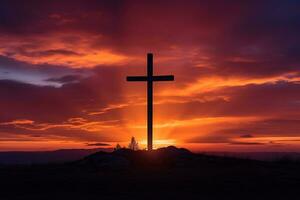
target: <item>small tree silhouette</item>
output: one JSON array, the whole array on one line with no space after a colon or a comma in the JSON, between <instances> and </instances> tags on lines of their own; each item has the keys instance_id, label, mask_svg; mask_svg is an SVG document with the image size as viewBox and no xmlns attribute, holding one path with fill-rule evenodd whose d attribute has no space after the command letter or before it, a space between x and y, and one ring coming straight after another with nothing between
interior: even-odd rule
<instances>
[{"instance_id":1,"label":"small tree silhouette","mask_svg":"<svg viewBox=\"0 0 300 200\"><path fill-rule=\"evenodd\" d=\"M139 150L138 143L133 136L131 139L131 141L128 146L129 149L134 150L134 151Z\"/></svg>"},{"instance_id":2,"label":"small tree silhouette","mask_svg":"<svg viewBox=\"0 0 300 200\"><path fill-rule=\"evenodd\" d=\"M122 148L118 142L116 146L114 149L115 151L118 150Z\"/></svg>"}]
</instances>

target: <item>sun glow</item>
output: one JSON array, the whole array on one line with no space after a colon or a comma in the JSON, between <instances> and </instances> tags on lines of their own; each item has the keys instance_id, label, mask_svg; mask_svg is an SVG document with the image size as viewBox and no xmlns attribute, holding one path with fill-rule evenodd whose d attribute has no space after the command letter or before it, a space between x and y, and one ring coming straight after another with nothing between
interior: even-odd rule
<instances>
[{"instance_id":1,"label":"sun glow","mask_svg":"<svg viewBox=\"0 0 300 200\"><path fill-rule=\"evenodd\" d=\"M161 148L159 147L164 147L174 145L176 145L176 140L172 139L156 139L158 140L153 140L154 149ZM146 147L147 144L147 140L142 140L140 143L140 144L142 147L142 148Z\"/></svg>"}]
</instances>

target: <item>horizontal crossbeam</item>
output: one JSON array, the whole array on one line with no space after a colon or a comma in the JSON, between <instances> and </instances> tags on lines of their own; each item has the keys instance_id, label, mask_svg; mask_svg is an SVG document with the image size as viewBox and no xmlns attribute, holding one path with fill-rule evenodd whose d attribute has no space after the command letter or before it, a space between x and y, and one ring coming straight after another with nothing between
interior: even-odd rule
<instances>
[{"instance_id":1,"label":"horizontal crossbeam","mask_svg":"<svg viewBox=\"0 0 300 200\"><path fill-rule=\"evenodd\" d=\"M127 81L148 81L147 76L127 76Z\"/></svg>"},{"instance_id":2,"label":"horizontal crossbeam","mask_svg":"<svg viewBox=\"0 0 300 200\"><path fill-rule=\"evenodd\" d=\"M174 76L172 75L163 75L161 76L154 76L152 77L152 81L174 81Z\"/></svg>"},{"instance_id":3,"label":"horizontal crossbeam","mask_svg":"<svg viewBox=\"0 0 300 200\"><path fill-rule=\"evenodd\" d=\"M129 76L127 77L127 81L170 81L174 81L174 76L172 75L163 75L161 76L154 76L150 77L150 80L149 80L147 76Z\"/></svg>"}]
</instances>

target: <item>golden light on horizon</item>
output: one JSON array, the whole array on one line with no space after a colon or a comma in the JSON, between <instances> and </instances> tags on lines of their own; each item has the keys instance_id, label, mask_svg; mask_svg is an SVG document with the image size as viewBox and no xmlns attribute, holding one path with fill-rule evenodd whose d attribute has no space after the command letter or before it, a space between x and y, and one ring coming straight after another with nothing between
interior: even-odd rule
<instances>
[{"instance_id":1,"label":"golden light on horizon","mask_svg":"<svg viewBox=\"0 0 300 200\"><path fill-rule=\"evenodd\" d=\"M163 147L171 146L175 146L177 144L176 141L177 140L171 139L154 139L153 142L153 146L154 144L153 148L155 149ZM146 148L147 144L147 140L143 139L145 140L143 140L138 144L141 144L142 149L145 148Z\"/></svg>"}]
</instances>

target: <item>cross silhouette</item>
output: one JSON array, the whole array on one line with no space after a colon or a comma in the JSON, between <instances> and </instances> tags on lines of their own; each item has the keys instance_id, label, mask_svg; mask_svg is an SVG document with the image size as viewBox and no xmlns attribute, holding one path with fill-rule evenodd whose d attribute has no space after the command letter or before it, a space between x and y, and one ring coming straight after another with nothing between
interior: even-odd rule
<instances>
[{"instance_id":1,"label":"cross silhouette","mask_svg":"<svg viewBox=\"0 0 300 200\"><path fill-rule=\"evenodd\" d=\"M147 76L129 76L127 77L127 81L143 81L147 82L147 149L152 151L153 147L153 82L160 81L173 81L175 76L171 75L153 76L153 54L148 52L147 57Z\"/></svg>"}]
</instances>

